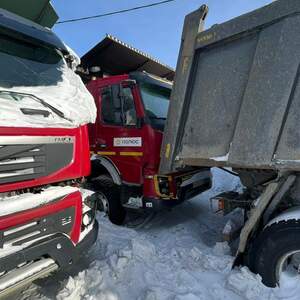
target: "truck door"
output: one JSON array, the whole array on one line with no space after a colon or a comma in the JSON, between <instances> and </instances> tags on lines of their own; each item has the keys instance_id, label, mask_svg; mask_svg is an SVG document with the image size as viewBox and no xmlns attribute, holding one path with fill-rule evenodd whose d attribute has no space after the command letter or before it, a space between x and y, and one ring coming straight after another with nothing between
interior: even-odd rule
<instances>
[{"instance_id":1,"label":"truck door","mask_svg":"<svg viewBox=\"0 0 300 300\"><path fill-rule=\"evenodd\" d=\"M141 114L139 107L138 94L137 89L135 85L114 85L106 86L100 89L100 100L98 112L97 136L96 141L98 154L109 157L114 163L120 172L122 179L125 183L136 184L142 184L142 173L144 157L144 145L145 131L139 122Z\"/></svg>"}]
</instances>

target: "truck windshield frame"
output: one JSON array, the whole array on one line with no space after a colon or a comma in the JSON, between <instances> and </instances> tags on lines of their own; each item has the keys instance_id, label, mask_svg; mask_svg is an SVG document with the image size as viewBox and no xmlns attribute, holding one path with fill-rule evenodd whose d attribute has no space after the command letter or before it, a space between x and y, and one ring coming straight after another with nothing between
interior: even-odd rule
<instances>
[{"instance_id":1,"label":"truck windshield frame","mask_svg":"<svg viewBox=\"0 0 300 300\"><path fill-rule=\"evenodd\" d=\"M142 99L144 106L146 116L149 120L152 127L161 131L163 131L167 117L170 100L171 93L171 89L166 88L159 85L151 84L143 82L144 83L140 83L140 90Z\"/></svg>"},{"instance_id":2,"label":"truck windshield frame","mask_svg":"<svg viewBox=\"0 0 300 300\"><path fill-rule=\"evenodd\" d=\"M0 68L6 72L1 72L0 79L0 88L5 89L16 87L33 86L31 87L57 85L58 82L62 81L62 76L63 74L62 69L66 64L63 54L57 49L40 45L29 43L0 34Z\"/></svg>"}]
</instances>

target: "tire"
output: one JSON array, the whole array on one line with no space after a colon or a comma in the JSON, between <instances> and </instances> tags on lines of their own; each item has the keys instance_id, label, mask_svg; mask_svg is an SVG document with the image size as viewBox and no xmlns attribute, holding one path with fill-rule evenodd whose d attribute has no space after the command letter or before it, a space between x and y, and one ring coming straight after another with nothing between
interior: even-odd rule
<instances>
[{"instance_id":1,"label":"tire","mask_svg":"<svg viewBox=\"0 0 300 300\"><path fill-rule=\"evenodd\" d=\"M120 225L124 223L126 215L126 211L122 205L120 199L120 189L113 181L110 176L106 175L101 175L96 178L94 178L91 182L92 189L98 193L99 205L107 214L110 220L113 224ZM104 203L106 200L106 206Z\"/></svg>"},{"instance_id":2,"label":"tire","mask_svg":"<svg viewBox=\"0 0 300 300\"><path fill-rule=\"evenodd\" d=\"M286 255L290 254L295 251L300 251L300 222L296 220L289 220L285 221L281 221L266 228L254 241L249 252L249 266L252 271L261 275L263 284L269 287L276 287L280 281L280 273L277 271L280 270L281 263Z\"/></svg>"}]
</instances>

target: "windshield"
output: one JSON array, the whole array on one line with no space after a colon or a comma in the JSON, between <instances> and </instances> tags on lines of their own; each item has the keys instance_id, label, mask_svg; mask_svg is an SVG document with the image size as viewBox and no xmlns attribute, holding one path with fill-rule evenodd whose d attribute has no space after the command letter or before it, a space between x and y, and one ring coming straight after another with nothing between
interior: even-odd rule
<instances>
[{"instance_id":1,"label":"windshield","mask_svg":"<svg viewBox=\"0 0 300 300\"><path fill-rule=\"evenodd\" d=\"M61 68L65 63L62 54L56 50L40 45L35 45L14 39L0 34L0 66L1 70L0 79L0 89L4 89L21 86L44 86L55 85L62 80L62 73Z\"/></svg>"},{"instance_id":2,"label":"windshield","mask_svg":"<svg viewBox=\"0 0 300 300\"><path fill-rule=\"evenodd\" d=\"M96 110L93 98L87 90L79 76L69 67L62 53L54 48L45 46L42 42L39 44L32 44L20 39L14 39L5 35L0 35L0 108L0 126L29 127L74 127L94 121L96 116Z\"/></svg>"},{"instance_id":3,"label":"windshield","mask_svg":"<svg viewBox=\"0 0 300 300\"><path fill-rule=\"evenodd\" d=\"M61 68L64 64L63 56L57 50L45 47L41 45L36 46L23 41L19 41L2 35L0 35L0 68L6 72L1 72L0 77L0 93L1 103L3 100L19 102L20 104L18 108L23 112L26 105L32 108L37 108L36 112L40 114L39 106L36 102L40 103L42 107L47 107L54 113L60 117L66 119L62 112L46 102L45 100L39 98L32 94L15 92L10 90L5 90L20 87L46 86L55 85L62 80L62 73ZM31 114L35 113L32 109ZM48 115L47 111L43 111ZM3 102L2 106L6 104Z\"/></svg>"},{"instance_id":4,"label":"windshield","mask_svg":"<svg viewBox=\"0 0 300 300\"><path fill-rule=\"evenodd\" d=\"M157 128L155 129L163 130L167 116L171 91L172 90L156 85L143 83L141 86L141 92L147 116L150 120L152 127Z\"/></svg>"}]
</instances>

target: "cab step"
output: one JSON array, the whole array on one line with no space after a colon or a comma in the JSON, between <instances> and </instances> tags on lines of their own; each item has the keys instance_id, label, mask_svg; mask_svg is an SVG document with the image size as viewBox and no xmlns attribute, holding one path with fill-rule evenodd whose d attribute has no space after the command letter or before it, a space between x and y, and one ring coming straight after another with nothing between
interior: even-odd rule
<instances>
[{"instance_id":1,"label":"cab step","mask_svg":"<svg viewBox=\"0 0 300 300\"><path fill-rule=\"evenodd\" d=\"M125 209L134 210L138 210L143 208L143 202L142 197L130 197L127 203L122 204L122 205Z\"/></svg>"},{"instance_id":2,"label":"cab step","mask_svg":"<svg viewBox=\"0 0 300 300\"><path fill-rule=\"evenodd\" d=\"M126 209L131 210L137 210L141 209L141 207L134 205L126 203L126 204L121 205Z\"/></svg>"},{"instance_id":3,"label":"cab step","mask_svg":"<svg viewBox=\"0 0 300 300\"><path fill-rule=\"evenodd\" d=\"M48 258L46 259L42 259L38 261L30 263L9 272L0 277L0 299L26 286L32 282L37 279L45 276L54 271L58 269L58 266L53 259Z\"/></svg>"}]
</instances>

